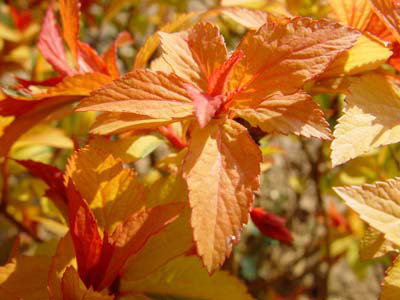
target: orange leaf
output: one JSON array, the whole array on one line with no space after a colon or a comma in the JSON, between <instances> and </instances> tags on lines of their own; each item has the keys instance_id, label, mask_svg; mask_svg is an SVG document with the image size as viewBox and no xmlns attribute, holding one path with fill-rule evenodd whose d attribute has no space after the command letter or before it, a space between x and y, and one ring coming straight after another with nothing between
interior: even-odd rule
<instances>
[{"instance_id":1,"label":"orange leaf","mask_svg":"<svg viewBox=\"0 0 400 300\"><path fill-rule=\"evenodd\" d=\"M77 65L78 62L78 42L79 26L80 5L79 0L60 0L59 2L64 38L70 49L72 53L74 60Z\"/></svg>"},{"instance_id":2,"label":"orange leaf","mask_svg":"<svg viewBox=\"0 0 400 300\"><path fill-rule=\"evenodd\" d=\"M40 51L47 61L52 65L54 69L62 75L72 75L76 73L76 71L68 65L66 58L63 42L60 32L60 29L56 21L51 4L47 10L39 37L38 42L38 47Z\"/></svg>"},{"instance_id":3,"label":"orange leaf","mask_svg":"<svg viewBox=\"0 0 400 300\"><path fill-rule=\"evenodd\" d=\"M373 13L371 4L369 0L329 0L330 5L336 18L336 20L346 25L354 27L362 31L366 28L368 24Z\"/></svg>"},{"instance_id":4,"label":"orange leaf","mask_svg":"<svg viewBox=\"0 0 400 300\"><path fill-rule=\"evenodd\" d=\"M199 23L190 31L187 42L189 46L192 55L199 67L204 77L208 80L215 70L221 66L227 58L227 50L222 36L219 31L218 27L210 23Z\"/></svg>"},{"instance_id":5,"label":"orange leaf","mask_svg":"<svg viewBox=\"0 0 400 300\"><path fill-rule=\"evenodd\" d=\"M55 86L48 89L45 93L41 94L35 95L36 98L48 97L61 96L73 95L80 96L87 96L93 91L111 82L111 78L109 76L99 73L87 73L85 74L80 74L69 77L64 78L64 80Z\"/></svg>"},{"instance_id":6,"label":"orange leaf","mask_svg":"<svg viewBox=\"0 0 400 300\"><path fill-rule=\"evenodd\" d=\"M123 161L115 158L110 154L90 146L77 151L69 160L66 171L66 185L71 180L91 209L93 209L99 228L112 232L117 224L122 222L132 214L140 210L144 205L144 189L133 170L123 167Z\"/></svg>"},{"instance_id":7,"label":"orange leaf","mask_svg":"<svg viewBox=\"0 0 400 300\"><path fill-rule=\"evenodd\" d=\"M266 23L270 21L268 20L273 16L264 11L246 8L242 7L228 7L221 10L222 15L226 16L230 18L236 22L249 29L253 29L255 30L259 28Z\"/></svg>"},{"instance_id":8,"label":"orange leaf","mask_svg":"<svg viewBox=\"0 0 400 300\"><path fill-rule=\"evenodd\" d=\"M0 266L0 299L4 299L11 300L18 299L40 300L47 299L47 275L51 259L51 257L37 255L33 257L23 256L19 256L4 266Z\"/></svg>"},{"instance_id":9,"label":"orange leaf","mask_svg":"<svg viewBox=\"0 0 400 300\"><path fill-rule=\"evenodd\" d=\"M51 264L49 268L48 275L48 292L50 300L64 300L62 295L61 284L62 276L65 271L67 267L74 263L75 256L75 252L73 242L69 233L67 233L58 243L56 251L52 259Z\"/></svg>"},{"instance_id":10,"label":"orange leaf","mask_svg":"<svg viewBox=\"0 0 400 300\"><path fill-rule=\"evenodd\" d=\"M103 55L103 59L109 74L110 74L113 79L120 77L120 73L117 66L117 48L131 43L134 41L130 33L126 32L122 32L120 33L119 33L116 39L111 46Z\"/></svg>"},{"instance_id":11,"label":"orange leaf","mask_svg":"<svg viewBox=\"0 0 400 300\"><path fill-rule=\"evenodd\" d=\"M259 127L265 132L271 133L276 132L286 134L290 133L307 137L315 137L323 139L331 139L331 131L318 104L314 102L311 96L303 92L299 92L294 94L284 95L281 93L277 93L270 95L258 103L255 100L248 103L242 103L244 107L238 106L238 109L233 108L238 116L246 120L254 127Z\"/></svg>"},{"instance_id":12,"label":"orange leaf","mask_svg":"<svg viewBox=\"0 0 400 300\"><path fill-rule=\"evenodd\" d=\"M87 289L81 279L80 279L78 274L72 266L69 266L66 270L62 278L62 288L63 300L80 300L84 299L107 300L113 300L114 296L103 295L90 289Z\"/></svg>"},{"instance_id":13,"label":"orange leaf","mask_svg":"<svg viewBox=\"0 0 400 300\"><path fill-rule=\"evenodd\" d=\"M260 173L261 152L253 141L244 127L232 120L227 120L224 124L219 121L213 120L204 129L196 128L192 133L192 138L183 167L183 175L187 182L189 191L189 199L192 210L191 222L194 232L194 239L197 246L197 250L209 272L215 271L224 261L231 251L232 245L239 237L242 224L247 222L249 209L253 199L253 193L259 186L258 178Z\"/></svg>"},{"instance_id":14,"label":"orange leaf","mask_svg":"<svg viewBox=\"0 0 400 300\"><path fill-rule=\"evenodd\" d=\"M371 0L371 3L377 15L386 26L392 33L398 42L400 42L400 7L399 3L395 0Z\"/></svg>"},{"instance_id":15,"label":"orange leaf","mask_svg":"<svg viewBox=\"0 0 400 300\"><path fill-rule=\"evenodd\" d=\"M160 32L159 34L161 42L162 56L159 58L162 63L152 66L152 70L165 72L169 70L174 73L185 81L189 82L201 90L206 90L207 86L207 81L206 74L202 73L200 68L196 61L193 57L187 41L188 37L188 32L186 31L175 33L168 33Z\"/></svg>"},{"instance_id":16,"label":"orange leaf","mask_svg":"<svg viewBox=\"0 0 400 300\"><path fill-rule=\"evenodd\" d=\"M174 74L168 75L160 72L156 73L144 70L136 70L114 81L109 85L92 93L92 95L82 101L78 107L77 111L97 111L120 112L137 114L139 117L146 116L156 119L166 119L172 122L191 115L193 110L192 102L185 90L183 81Z\"/></svg>"},{"instance_id":17,"label":"orange leaf","mask_svg":"<svg viewBox=\"0 0 400 300\"><path fill-rule=\"evenodd\" d=\"M286 94L295 92L307 81L321 73L339 54L353 46L360 36L359 31L325 20L313 20L308 18L296 17L286 24L267 23L256 32L249 32L242 41L236 50L243 50L244 56L235 66L232 71L229 83L230 90L240 89L233 101L253 100L260 100L269 94L280 91Z\"/></svg>"}]
</instances>

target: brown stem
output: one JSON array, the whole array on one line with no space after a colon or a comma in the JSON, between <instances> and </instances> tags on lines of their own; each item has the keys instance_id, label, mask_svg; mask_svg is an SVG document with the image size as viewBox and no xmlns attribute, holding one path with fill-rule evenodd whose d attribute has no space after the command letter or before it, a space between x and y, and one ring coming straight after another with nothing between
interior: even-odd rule
<instances>
[{"instance_id":1,"label":"brown stem","mask_svg":"<svg viewBox=\"0 0 400 300\"><path fill-rule=\"evenodd\" d=\"M14 218L14 216L13 216L6 211L5 208L1 207L0 211L1 215L2 215L20 231L25 233L29 235L32 239L39 243L44 242L44 240L38 236L35 232L33 232L27 227Z\"/></svg>"},{"instance_id":2,"label":"brown stem","mask_svg":"<svg viewBox=\"0 0 400 300\"><path fill-rule=\"evenodd\" d=\"M5 209L7 207L8 201L8 179L9 175L8 168L8 158L6 157L3 162L1 167L2 171L2 177L3 181L2 190L2 194L0 207L1 209Z\"/></svg>"},{"instance_id":3,"label":"brown stem","mask_svg":"<svg viewBox=\"0 0 400 300\"><path fill-rule=\"evenodd\" d=\"M322 215L326 232L325 236L326 256L328 267L325 273L324 279L321 292L318 297L319 300L323 300L327 299L328 293L328 285L331 267L332 267L332 260L330 250L330 243L331 245L330 236L330 230L329 217L324 207L323 202L322 193L320 187L320 179L322 174L319 169L319 165L323 160L322 146L319 144L317 151L317 158L314 160L305 142L301 140L303 150L310 164L311 168L310 177L314 182L316 197L317 197L318 213Z\"/></svg>"}]
</instances>

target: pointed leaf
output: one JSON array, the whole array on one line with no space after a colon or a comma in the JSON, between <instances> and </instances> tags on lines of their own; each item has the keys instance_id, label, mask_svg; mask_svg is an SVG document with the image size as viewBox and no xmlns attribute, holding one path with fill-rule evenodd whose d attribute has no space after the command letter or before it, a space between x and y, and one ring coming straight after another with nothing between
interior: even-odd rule
<instances>
[{"instance_id":1,"label":"pointed leaf","mask_svg":"<svg viewBox=\"0 0 400 300\"><path fill-rule=\"evenodd\" d=\"M328 0L329 4L332 9L337 21L338 21L346 25L354 27L362 31L366 28L368 24L373 12L372 7L369 0Z\"/></svg>"},{"instance_id":2,"label":"pointed leaf","mask_svg":"<svg viewBox=\"0 0 400 300\"><path fill-rule=\"evenodd\" d=\"M206 93L200 91L196 88L189 84L185 84L185 88L187 92L193 101L193 105L195 109L195 114L199 123L200 128L204 128L208 123L215 115L223 103L224 99L224 96L220 95L214 97L209 95Z\"/></svg>"},{"instance_id":3,"label":"pointed leaf","mask_svg":"<svg viewBox=\"0 0 400 300\"><path fill-rule=\"evenodd\" d=\"M398 116L400 113L400 90L395 84L381 75L375 74L369 74L358 78L352 79L352 83L349 88L350 93L346 100L344 115L339 120L335 128L334 133L335 138L332 144L332 151L331 158L334 166L345 162L380 146L395 143L400 141L400 125L398 121Z\"/></svg>"},{"instance_id":4,"label":"pointed leaf","mask_svg":"<svg viewBox=\"0 0 400 300\"><path fill-rule=\"evenodd\" d=\"M251 219L259 230L260 230L262 234L273 239L278 240L288 245L291 245L293 241L293 238L289 230L285 227L286 220L283 218L276 215L272 213L268 212L261 208L253 208L250 212Z\"/></svg>"},{"instance_id":5,"label":"pointed leaf","mask_svg":"<svg viewBox=\"0 0 400 300\"><path fill-rule=\"evenodd\" d=\"M175 221L162 231L150 238L146 245L136 254L129 259L125 268L126 270L123 277L125 281L132 281L141 279L155 272L171 260L186 253L194 247L192 235L192 229L190 225L190 210L187 208L176 221Z\"/></svg>"},{"instance_id":6,"label":"pointed leaf","mask_svg":"<svg viewBox=\"0 0 400 300\"><path fill-rule=\"evenodd\" d=\"M396 40L400 42L400 8L396 0L371 0L371 3L375 12L380 19L392 33Z\"/></svg>"},{"instance_id":7,"label":"pointed leaf","mask_svg":"<svg viewBox=\"0 0 400 300\"><path fill-rule=\"evenodd\" d=\"M62 288L63 300L84 300L82 299L89 300L113 300L115 296L101 295L100 293L96 292L91 289L87 289L76 271L71 265L66 270L63 276L62 281Z\"/></svg>"},{"instance_id":8,"label":"pointed leaf","mask_svg":"<svg viewBox=\"0 0 400 300\"><path fill-rule=\"evenodd\" d=\"M64 300L62 294L61 283L62 277L67 267L75 263L75 252L73 243L70 234L68 233L58 243L56 252L52 259L51 264L49 268L48 275L48 292L50 300Z\"/></svg>"},{"instance_id":9,"label":"pointed leaf","mask_svg":"<svg viewBox=\"0 0 400 300\"><path fill-rule=\"evenodd\" d=\"M86 202L75 188L72 182L70 181L67 188L68 198L68 212L71 236L73 241L77 260L79 275L86 284L89 279L89 275L91 271L95 267L99 260L102 246L102 240L98 231L97 223L95 218L87 203Z\"/></svg>"},{"instance_id":10,"label":"pointed leaf","mask_svg":"<svg viewBox=\"0 0 400 300\"><path fill-rule=\"evenodd\" d=\"M383 281L383 285L380 297L381 300L394 300L399 298L400 296L400 258L398 257L394 260L393 266L392 266L386 271L386 275Z\"/></svg>"},{"instance_id":11,"label":"pointed leaf","mask_svg":"<svg viewBox=\"0 0 400 300\"><path fill-rule=\"evenodd\" d=\"M369 227L364 234L364 235L360 242L360 255L361 259L365 260L369 260L375 258L381 257L385 255L391 251L399 251L399 248L395 246L392 242L388 241L384 238L384 234L377 230L372 227Z\"/></svg>"},{"instance_id":12,"label":"pointed leaf","mask_svg":"<svg viewBox=\"0 0 400 300\"><path fill-rule=\"evenodd\" d=\"M352 47L360 36L360 33L355 30L336 23L332 23L325 20L313 20L306 18L298 17L285 24L267 23L256 32L249 32L236 49L244 52L244 58L238 62L231 72L230 91L241 87L234 99L239 101L255 99L259 100L274 92L281 91L285 93L293 93L306 82L319 74L342 52Z\"/></svg>"},{"instance_id":13,"label":"pointed leaf","mask_svg":"<svg viewBox=\"0 0 400 300\"><path fill-rule=\"evenodd\" d=\"M68 105L78 100L76 97L59 97L55 99L49 98L45 100L41 100L35 105L25 112L18 115L9 126L6 127L3 134L0 138L0 157L5 156L8 154L13 144L20 136L33 127L41 122L53 120L72 112ZM54 101L46 101L50 99Z\"/></svg>"},{"instance_id":14,"label":"pointed leaf","mask_svg":"<svg viewBox=\"0 0 400 300\"><path fill-rule=\"evenodd\" d=\"M95 91L91 96L83 100L79 106L78 111L100 111L133 113L142 116L146 116L158 119L168 119L172 122L180 118L184 118L191 115L193 110L192 101L188 96L183 86L184 82L173 74L169 75L142 70L137 70L130 73L99 90Z\"/></svg>"},{"instance_id":15,"label":"pointed leaf","mask_svg":"<svg viewBox=\"0 0 400 300\"><path fill-rule=\"evenodd\" d=\"M110 74L113 79L120 77L120 73L118 69L117 62L117 48L131 43L134 41L130 33L126 32L120 32L117 37L109 49L104 53L103 58L105 64L109 74Z\"/></svg>"},{"instance_id":16,"label":"pointed leaf","mask_svg":"<svg viewBox=\"0 0 400 300\"><path fill-rule=\"evenodd\" d=\"M253 298L247 293L245 285L240 282L237 278L230 275L224 271L217 271L210 277L197 257L181 257L172 261L155 273L144 279L137 281L121 281L121 290L145 293L151 298L171 297L172 298L212 300L216 299L223 300L250 300Z\"/></svg>"},{"instance_id":17,"label":"pointed leaf","mask_svg":"<svg viewBox=\"0 0 400 300\"><path fill-rule=\"evenodd\" d=\"M42 54L46 59L53 67L54 69L62 75L72 75L76 73L76 71L68 65L66 58L63 42L57 22L55 18L52 6L51 4L47 10L39 37L38 43L38 47Z\"/></svg>"},{"instance_id":18,"label":"pointed leaf","mask_svg":"<svg viewBox=\"0 0 400 300\"><path fill-rule=\"evenodd\" d=\"M51 260L51 257L45 256L36 256L32 257L22 256L18 256L9 263L0 267L0 299L18 299L40 300L47 299L47 275Z\"/></svg>"},{"instance_id":19,"label":"pointed leaf","mask_svg":"<svg viewBox=\"0 0 400 300\"><path fill-rule=\"evenodd\" d=\"M249 29L257 30L263 25L269 21L270 15L265 12L266 11L252 9L241 7L226 7L228 8L223 8L221 12L223 16L229 17L237 23Z\"/></svg>"},{"instance_id":20,"label":"pointed leaf","mask_svg":"<svg viewBox=\"0 0 400 300\"><path fill-rule=\"evenodd\" d=\"M366 184L361 186L343 187L338 187L333 190L346 202L346 204L359 214L361 218L374 228L385 234L385 238L400 246L400 238L398 233L400 228L400 224L399 220L400 216L400 179L398 178L370 185Z\"/></svg>"},{"instance_id":21,"label":"pointed leaf","mask_svg":"<svg viewBox=\"0 0 400 300\"><path fill-rule=\"evenodd\" d=\"M87 44L79 41L77 41L78 61L78 63L79 69L81 73L85 73L94 72L107 74L107 69L105 64L103 60L94 49Z\"/></svg>"},{"instance_id":22,"label":"pointed leaf","mask_svg":"<svg viewBox=\"0 0 400 300\"><path fill-rule=\"evenodd\" d=\"M187 42L193 57L205 78L209 79L216 69L222 65L227 58L227 51L224 40L217 26L210 23L200 23L195 25L189 33Z\"/></svg>"},{"instance_id":23,"label":"pointed leaf","mask_svg":"<svg viewBox=\"0 0 400 300\"><path fill-rule=\"evenodd\" d=\"M70 49L72 54L76 64L78 60L78 41L79 27L80 5L79 0L61 0L59 1L63 32L64 38Z\"/></svg>"},{"instance_id":24,"label":"pointed leaf","mask_svg":"<svg viewBox=\"0 0 400 300\"><path fill-rule=\"evenodd\" d=\"M66 171L67 183L71 180L94 213L99 227L111 233L117 224L122 222L132 214L140 210L144 204L144 189L132 169L124 168L122 160L114 158L111 154L92 147L87 147L80 150L69 160Z\"/></svg>"},{"instance_id":25,"label":"pointed leaf","mask_svg":"<svg viewBox=\"0 0 400 300\"><path fill-rule=\"evenodd\" d=\"M171 119L167 118L158 118L160 119L135 114L127 113L107 113L107 112L97 116L95 123L92 126L90 132L93 134L107 135L110 134L116 134L132 130L136 130L154 128L171 123Z\"/></svg>"},{"instance_id":26,"label":"pointed leaf","mask_svg":"<svg viewBox=\"0 0 400 300\"><path fill-rule=\"evenodd\" d=\"M166 24L157 32L151 35L140 49L135 58L135 63L134 61L133 69L141 69L146 67L149 60L159 45L160 39L159 33L164 32L168 33L169 32L173 32L178 30L183 27L188 25L193 17L197 16L203 12L199 11L194 11L196 12L191 12L178 16L177 19Z\"/></svg>"},{"instance_id":27,"label":"pointed leaf","mask_svg":"<svg viewBox=\"0 0 400 300\"><path fill-rule=\"evenodd\" d=\"M351 49L339 55L329 67L317 78L320 80L325 78L342 76L345 75L347 76L357 74L376 69L386 62L392 54L387 45L388 44L366 33L365 32Z\"/></svg>"},{"instance_id":28,"label":"pointed leaf","mask_svg":"<svg viewBox=\"0 0 400 300\"><path fill-rule=\"evenodd\" d=\"M280 93L273 94L261 100L258 105L256 100L248 104L255 106L247 108L244 102L245 108L238 107L233 109L238 116L248 121L254 127L259 127L265 132L276 132L286 134L290 133L307 137L315 137L323 139L331 139L331 134L329 125L324 118L323 114L318 104L314 102L311 96L303 92L299 92L294 94L284 95Z\"/></svg>"},{"instance_id":29,"label":"pointed leaf","mask_svg":"<svg viewBox=\"0 0 400 300\"><path fill-rule=\"evenodd\" d=\"M183 31L178 33L167 33L161 32L159 33L161 44L162 54L161 59L164 64L166 64L169 69L182 79L192 84L202 90L206 90L207 86L207 76L201 71L200 67L193 56L188 43L188 31ZM167 71L163 68L159 69L152 66L152 71Z\"/></svg>"},{"instance_id":30,"label":"pointed leaf","mask_svg":"<svg viewBox=\"0 0 400 300\"><path fill-rule=\"evenodd\" d=\"M253 200L253 193L259 186L258 178L260 171L261 154L258 148L249 135L244 127L234 121L228 120L223 124L219 121L212 121L204 129L198 128L192 132L192 138L183 167L183 173L188 185L189 193L189 199L192 210L191 222L194 230L194 239L197 246L197 250L209 272L213 272L222 265L225 259L231 253L232 242L238 239L243 224L247 223L249 208Z\"/></svg>"},{"instance_id":31,"label":"pointed leaf","mask_svg":"<svg viewBox=\"0 0 400 300\"><path fill-rule=\"evenodd\" d=\"M121 271L128 258L135 254L143 248L151 237L162 231L165 227L176 219L186 206L184 203L177 202L158 206L151 209L136 213L131 216L122 224L117 227L110 238L110 242L114 247L114 251L108 266L104 273L105 275L103 280L98 286L98 290L101 290L110 285Z\"/></svg>"}]
</instances>

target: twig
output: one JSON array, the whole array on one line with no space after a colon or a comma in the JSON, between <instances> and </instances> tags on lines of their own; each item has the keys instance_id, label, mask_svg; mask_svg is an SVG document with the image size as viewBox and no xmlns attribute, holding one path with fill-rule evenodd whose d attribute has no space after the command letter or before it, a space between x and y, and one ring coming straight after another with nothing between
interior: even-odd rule
<instances>
[{"instance_id":1,"label":"twig","mask_svg":"<svg viewBox=\"0 0 400 300\"><path fill-rule=\"evenodd\" d=\"M44 242L44 240L38 236L35 232L33 232L28 228L17 220L12 215L8 213L5 209L1 208L0 211L1 215L2 215L11 223L16 227L18 228L18 230L27 234L34 240L39 243Z\"/></svg>"},{"instance_id":2,"label":"twig","mask_svg":"<svg viewBox=\"0 0 400 300\"><path fill-rule=\"evenodd\" d=\"M322 287L322 290L318 298L318 299L323 300L327 299L328 293L328 285L330 273L332 262L330 251L330 247L331 241L330 242L329 218L323 204L323 200L321 191L320 186L320 180L321 174L319 170L319 166L323 159L322 147L319 144L317 151L317 157L315 161L307 147L306 143L302 139L301 141L302 147L311 167L310 177L314 181L315 191L317 199L318 208L318 212L322 215L326 232L325 237L326 251L326 255L328 266L327 270L326 270Z\"/></svg>"},{"instance_id":3,"label":"twig","mask_svg":"<svg viewBox=\"0 0 400 300\"><path fill-rule=\"evenodd\" d=\"M389 145L388 147L390 154L394 161L396 165L398 172L400 169L400 162L396 156L395 152L392 147L392 145Z\"/></svg>"}]
</instances>

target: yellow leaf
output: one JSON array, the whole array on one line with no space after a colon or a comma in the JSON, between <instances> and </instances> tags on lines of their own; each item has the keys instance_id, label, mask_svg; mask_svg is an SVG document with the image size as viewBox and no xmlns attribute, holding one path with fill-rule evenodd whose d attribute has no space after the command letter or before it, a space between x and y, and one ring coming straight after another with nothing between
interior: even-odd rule
<instances>
[{"instance_id":1,"label":"yellow leaf","mask_svg":"<svg viewBox=\"0 0 400 300\"><path fill-rule=\"evenodd\" d=\"M174 298L180 298L210 300L250 300L253 298L247 293L245 285L240 282L237 278L230 275L224 271L217 271L211 277L203 267L200 260L193 255L192 257L180 257L170 262L165 266L156 272L141 280L135 281L126 281L122 277L121 286L121 290L143 293L151 298L167 296Z\"/></svg>"},{"instance_id":2,"label":"yellow leaf","mask_svg":"<svg viewBox=\"0 0 400 300\"><path fill-rule=\"evenodd\" d=\"M385 277L383 281L383 285L380 299L383 300L396 300L400 298L400 258L398 257L397 257L394 262L393 266L388 269Z\"/></svg>"},{"instance_id":3,"label":"yellow leaf","mask_svg":"<svg viewBox=\"0 0 400 300\"><path fill-rule=\"evenodd\" d=\"M317 103L313 101L311 96L303 92L299 92L294 94L286 95L279 93L272 94L260 101L251 100L247 103L243 103L234 110L238 116L248 121L254 127L259 127L265 132L273 133L276 132L284 134L292 133L297 135L301 135L307 137L315 137L325 139L331 139L331 134L329 125L324 118L323 113ZM244 108L240 108L243 104Z\"/></svg>"},{"instance_id":4,"label":"yellow leaf","mask_svg":"<svg viewBox=\"0 0 400 300\"><path fill-rule=\"evenodd\" d=\"M360 255L361 259L366 260L380 257L386 254L391 251L398 251L398 248L392 243L384 239L384 234L370 226L365 233L365 234L360 242Z\"/></svg>"},{"instance_id":5,"label":"yellow leaf","mask_svg":"<svg viewBox=\"0 0 400 300\"><path fill-rule=\"evenodd\" d=\"M348 76L376 69L386 62L392 54L388 47L384 42L373 36L365 32L351 49L339 55L329 67L317 79L323 79L331 77L336 77L345 75Z\"/></svg>"},{"instance_id":6,"label":"yellow leaf","mask_svg":"<svg viewBox=\"0 0 400 300\"><path fill-rule=\"evenodd\" d=\"M240 7L228 7L221 10L222 15L230 18L239 24L249 29L255 29L255 30L259 28L267 22L270 16L264 11L251 9Z\"/></svg>"},{"instance_id":7,"label":"yellow leaf","mask_svg":"<svg viewBox=\"0 0 400 300\"><path fill-rule=\"evenodd\" d=\"M160 38L159 33L164 32L173 32L178 30L190 24L193 17L197 16L203 12L200 11L194 11L196 12L191 12L178 16L175 20L170 22L166 24L157 32L151 35L140 49L135 58L135 61L133 67L134 69L138 69L145 68L149 59L157 48L160 42Z\"/></svg>"},{"instance_id":8,"label":"yellow leaf","mask_svg":"<svg viewBox=\"0 0 400 300\"><path fill-rule=\"evenodd\" d=\"M126 271L123 278L127 281L135 281L148 276L155 272L171 260L176 257L184 254L193 248L194 246L192 234L192 229L190 225L190 210L187 208L175 221L158 234L151 237L144 247L136 254L129 259L125 267Z\"/></svg>"},{"instance_id":9,"label":"yellow leaf","mask_svg":"<svg viewBox=\"0 0 400 300\"><path fill-rule=\"evenodd\" d=\"M128 217L142 208L144 204L144 190L142 186L139 182L133 170L127 168L123 168L123 162L112 155L95 148L87 147L75 153L69 161L66 172L66 182L72 180L77 189L93 211L96 217L99 227L112 232L117 224L123 221Z\"/></svg>"},{"instance_id":10,"label":"yellow leaf","mask_svg":"<svg viewBox=\"0 0 400 300\"><path fill-rule=\"evenodd\" d=\"M51 264L49 268L48 275L48 291L50 300L64 300L62 295L61 284L62 277L67 267L72 265L76 267L76 262L74 246L71 238L70 234L66 234L58 243L56 252L52 259Z\"/></svg>"},{"instance_id":11,"label":"yellow leaf","mask_svg":"<svg viewBox=\"0 0 400 300\"><path fill-rule=\"evenodd\" d=\"M48 298L47 291L47 276L51 260L51 257L43 256L37 256L31 257L23 256L19 256L16 258L12 259L12 261L4 266L0 267L0 299L44 300Z\"/></svg>"},{"instance_id":12,"label":"yellow leaf","mask_svg":"<svg viewBox=\"0 0 400 300\"><path fill-rule=\"evenodd\" d=\"M156 136L152 135L145 135L139 136L139 135L120 139L116 141L111 141L110 139L104 138L100 136L95 136L90 142L91 147L102 149L103 151L111 154L115 157L120 158L125 163L130 163L145 157L155 150L159 145L163 143L162 139Z\"/></svg>"},{"instance_id":13,"label":"yellow leaf","mask_svg":"<svg viewBox=\"0 0 400 300\"><path fill-rule=\"evenodd\" d=\"M334 188L335 192L356 212L360 215L361 218L371 226L385 235L385 238L399 246L400 246L400 236L398 233L400 229L400 177L382 182L378 182L375 184L367 184L359 186L341 187Z\"/></svg>"},{"instance_id":14,"label":"yellow leaf","mask_svg":"<svg viewBox=\"0 0 400 300\"><path fill-rule=\"evenodd\" d=\"M13 146L13 150L23 147L31 145L43 145L48 146L65 149L73 149L73 143L71 139L67 136L63 130L56 128L44 125L39 125L30 130L23 135L21 137Z\"/></svg>"},{"instance_id":15,"label":"yellow leaf","mask_svg":"<svg viewBox=\"0 0 400 300\"><path fill-rule=\"evenodd\" d=\"M373 13L371 4L369 0L329 0L330 7L332 8L335 19L346 25L354 27L362 31L367 27L371 17Z\"/></svg>"},{"instance_id":16,"label":"yellow leaf","mask_svg":"<svg viewBox=\"0 0 400 300\"><path fill-rule=\"evenodd\" d=\"M349 95L346 99L344 111L344 115L339 119L334 131L334 140L332 144L332 164L336 166L380 146L400 142L400 125L398 117L400 113L400 90L395 84L381 75L375 74L369 74L361 77L352 79L352 83L349 88Z\"/></svg>"},{"instance_id":17,"label":"yellow leaf","mask_svg":"<svg viewBox=\"0 0 400 300\"><path fill-rule=\"evenodd\" d=\"M247 223L249 210L253 200L253 193L259 186L258 176L260 172L261 152L249 135L246 129L235 121L228 120L224 123L220 120L213 120L204 129L196 128L192 133L192 138L183 167L183 175L187 182L189 193L189 199L192 210L191 222L198 253L202 257L204 264L210 273L220 267L231 251L232 245L239 237L242 224Z\"/></svg>"}]
</instances>

